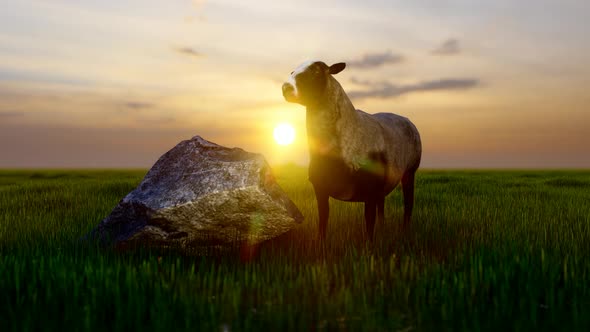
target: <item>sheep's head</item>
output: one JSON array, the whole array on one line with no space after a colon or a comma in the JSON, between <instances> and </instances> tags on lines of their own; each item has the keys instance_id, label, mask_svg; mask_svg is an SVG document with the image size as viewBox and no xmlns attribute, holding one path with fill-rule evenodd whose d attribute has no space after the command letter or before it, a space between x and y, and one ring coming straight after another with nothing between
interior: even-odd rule
<instances>
[{"instance_id":1,"label":"sheep's head","mask_svg":"<svg viewBox=\"0 0 590 332\"><path fill-rule=\"evenodd\" d=\"M302 64L292 72L287 82L283 84L282 89L283 95L286 101L300 104L308 106L317 102L323 94L329 81L330 75L334 75L342 71L346 65L345 63L338 63L328 66L323 62L319 61L309 61Z\"/></svg>"}]
</instances>

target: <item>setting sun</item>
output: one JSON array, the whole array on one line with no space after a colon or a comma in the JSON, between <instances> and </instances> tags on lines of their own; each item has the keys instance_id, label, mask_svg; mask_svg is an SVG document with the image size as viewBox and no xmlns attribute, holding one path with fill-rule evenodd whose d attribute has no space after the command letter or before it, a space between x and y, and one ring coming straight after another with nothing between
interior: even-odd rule
<instances>
[{"instance_id":1,"label":"setting sun","mask_svg":"<svg viewBox=\"0 0 590 332\"><path fill-rule=\"evenodd\" d=\"M291 125L287 123L280 123L275 127L274 132L273 134L276 142L280 145L287 145L291 144L294 140L295 136L295 130L292 125Z\"/></svg>"}]
</instances>

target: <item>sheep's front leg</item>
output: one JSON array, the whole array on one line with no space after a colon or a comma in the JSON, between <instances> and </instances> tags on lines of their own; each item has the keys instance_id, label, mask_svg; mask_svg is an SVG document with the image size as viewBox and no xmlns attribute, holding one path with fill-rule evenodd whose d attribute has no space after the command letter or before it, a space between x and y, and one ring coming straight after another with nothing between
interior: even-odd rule
<instances>
[{"instance_id":1,"label":"sheep's front leg","mask_svg":"<svg viewBox=\"0 0 590 332\"><path fill-rule=\"evenodd\" d=\"M384 213L385 197L386 196L382 195L377 199L377 204L376 202L377 208L377 218L376 223L381 226L378 227L384 227Z\"/></svg>"},{"instance_id":2,"label":"sheep's front leg","mask_svg":"<svg viewBox=\"0 0 590 332\"><path fill-rule=\"evenodd\" d=\"M374 231L376 215L377 204L377 200L374 198L370 198L365 201L365 205L364 210L365 214L366 226L367 236L370 241L373 241L374 237Z\"/></svg>"},{"instance_id":3,"label":"sheep's front leg","mask_svg":"<svg viewBox=\"0 0 590 332\"><path fill-rule=\"evenodd\" d=\"M326 236L327 225L329 216L329 196L321 190L314 186L318 209L319 225L319 232L320 240L324 240Z\"/></svg>"}]
</instances>

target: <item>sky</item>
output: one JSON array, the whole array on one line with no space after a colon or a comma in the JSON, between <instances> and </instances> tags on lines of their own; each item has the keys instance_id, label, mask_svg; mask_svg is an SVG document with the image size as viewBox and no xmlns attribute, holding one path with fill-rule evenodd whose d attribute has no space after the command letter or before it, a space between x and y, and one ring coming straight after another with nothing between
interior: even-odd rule
<instances>
[{"instance_id":1,"label":"sky","mask_svg":"<svg viewBox=\"0 0 590 332\"><path fill-rule=\"evenodd\" d=\"M294 163L306 165L308 161L304 106L284 102L280 88L293 69L306 60L315 59L328 63L347 62L347 68L336 76L356 107L370 113L391 112L408 117L419 129L423 145L422 168L590 168L590 37L590 2L586 0L421 0L407 1L385 0L262 0L258 1L222 0L101 0L0 0L0 168L148 168L163 154L181 141L198 135L222 145L263 153L271 164ZM286 121L296 128L295 144L280 147L273 139L273 127Z\"/></svg>"}]
</instances>

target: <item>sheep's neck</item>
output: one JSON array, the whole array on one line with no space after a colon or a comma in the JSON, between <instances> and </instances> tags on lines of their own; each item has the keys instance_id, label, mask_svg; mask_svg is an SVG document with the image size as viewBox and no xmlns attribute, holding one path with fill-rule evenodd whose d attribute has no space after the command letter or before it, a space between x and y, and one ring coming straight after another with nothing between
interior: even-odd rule
<instances>
[{"instance_id":1,"label":"sheep's neck","mask_svg":"<svg viewBox=\"0 0 590 332\"><path fill-rule=\"evenodd\" d=\"M355 108L350 100L343 90L339 83L333 80L326 91L327 92L322 99L317 105L307 107L306 118L306 122L310 154L312 158L317 155L331 155L337 158L341 153L341 135L347 132L355 130L356 114Z\"/></svg>"}]
</instances>

